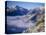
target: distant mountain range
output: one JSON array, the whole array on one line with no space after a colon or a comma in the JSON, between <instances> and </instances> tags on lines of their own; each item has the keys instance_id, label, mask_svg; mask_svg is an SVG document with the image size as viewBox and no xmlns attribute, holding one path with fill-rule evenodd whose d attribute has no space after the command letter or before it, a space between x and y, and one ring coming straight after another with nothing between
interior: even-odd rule
<instances>
[{"instance_id":1,"label":"distant mountain range","mask_svg":"<svg viewBox=\"0 0 46 35\"><path fill-rule=\"evenodd\" d=\"M14 7L16 8L8 8L7 6L6 10L7 8L7 14L5 15L10 16L20 16L18 15L22 16L20 15L25 15L29 12L28 9L23 8L18 6Z\"/></svg>"},{"instance_id":2,"label":"distant mountain range","mask_svg":"<svg viewBox=\"0 0 46 35\"><path fill-rule=\"evenodd\" d=\"M6 16L17 16L28 15L34 15L34 16L30 19L33 20L34 22L38 20L35 20L45 13L45 8L43 7L36 8L28 10L28 9L18 6L15 7L13 8L14 7L11 8L7 7L6 10L7 14L6 12ZM35 16L34 14L36 14Z\"/></svg>"},{"instance_id":3,"label":"distant mountain range","mask_svg":"<svg viewBox=\"0 0 46 35\"><path fill-rule=\"evenodd\" d=\"M45 12L45 8L43 7L36 8L28 10L28 9L18 6L14 7L13 9L13 7L11 8L7 7L6 10L7 14L6 12L6 16L18 16L29 15L34 15L31 19L29 20L35 21L33 22L38 21L36 19L40 17L41 17L41 14L42 16ZM35 15L33 14L37 14Z\"/></svg>"},{"instance_id":4,"label":"distant mountain range","mask_svg":"<svg viewBox=\"0 0 46 35\"><path fill-rule=\"evenodd\" d=\"M18 6L14 7L13 9L13 7L9 8L10 7L5 8L7 13L6 16L18 16L30 14L36 14L45 13L40 11L44 11L44 8L40 7L42 8L36 8L29 10L25 8Z\"/></svg>"}]
</instances>

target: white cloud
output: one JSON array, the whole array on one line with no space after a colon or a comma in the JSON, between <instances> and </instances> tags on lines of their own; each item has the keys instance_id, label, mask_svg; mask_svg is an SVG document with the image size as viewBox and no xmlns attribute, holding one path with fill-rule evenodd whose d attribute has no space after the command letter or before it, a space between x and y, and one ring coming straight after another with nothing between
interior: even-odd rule
<instances>
[{"instance_id":1,"label":"white cloud","mask_svg":"<svg viewBox=\"0 0 46 35\"><path fill-rule=\"evenodd\" d=\"M31 20L28 22L24 22L27 21L28 18L26 17L21 16L17 17L15 16L14 18L13 16L11 17L8 16L7 19L7 24L13 26L15 26L23 28L27 28L31 26L31 27L34 26L35 23L32 23ZM20 19L17 19L18 18Z\"/></svg>"}]
</instances>

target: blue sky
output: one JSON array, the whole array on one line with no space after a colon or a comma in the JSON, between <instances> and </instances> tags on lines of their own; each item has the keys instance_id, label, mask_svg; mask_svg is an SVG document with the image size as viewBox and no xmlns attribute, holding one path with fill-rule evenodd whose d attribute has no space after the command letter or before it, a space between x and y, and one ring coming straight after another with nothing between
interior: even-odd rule
<instances>
[{"instance_id":1,"label":"blue sky","mask_svg":"<svg viewBox=\"0 0 46 35\"><path fill-rule=\"evenodd\" d=\"M15 7L17 5L24 8L29 9L35 8L36 7L40 7L44 6L44 3L36 3L30 2L26 2L14 1L8 1L7 4L8 7Z\"/></svg>"}]
</instances>

